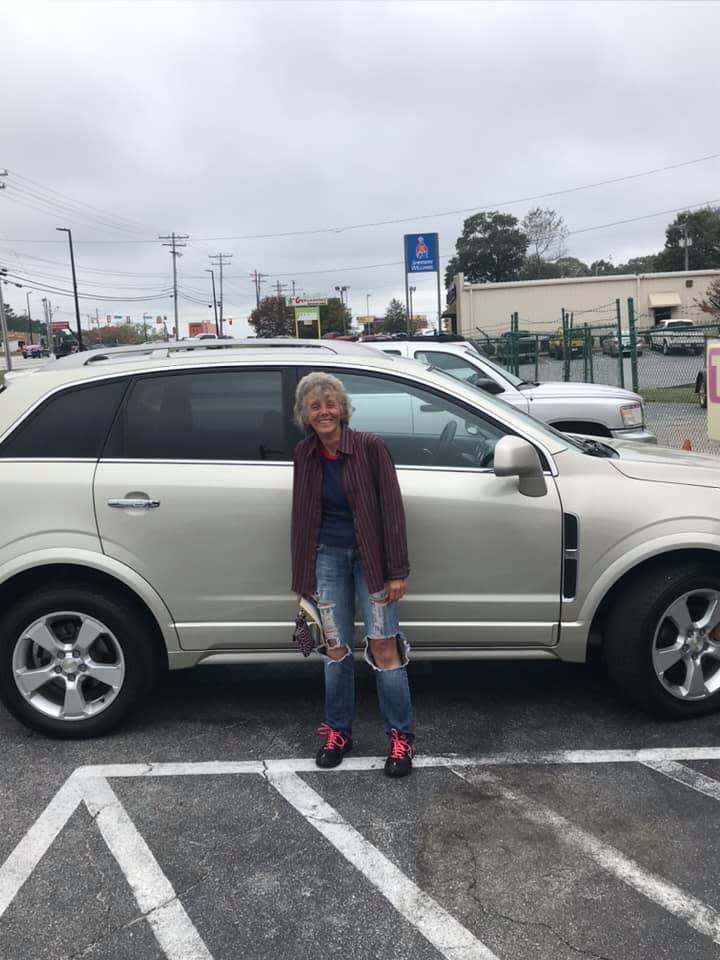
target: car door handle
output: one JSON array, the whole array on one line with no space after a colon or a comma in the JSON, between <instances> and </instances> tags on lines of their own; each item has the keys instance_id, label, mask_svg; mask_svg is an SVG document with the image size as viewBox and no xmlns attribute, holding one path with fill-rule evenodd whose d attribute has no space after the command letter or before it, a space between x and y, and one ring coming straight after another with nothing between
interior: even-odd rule
<instances>
[{"instance_id":1,"label":"car door handle","mask_svg":"<svg viewBox=\"0 0 720 960\"><path fill-rule=\"evenodd\" d=\"M121 498L117 499L112 499L108 500L108 506L115 508L130 509L147 509L158 508L160 505L160 501L156 499L134 498Z\"/></svg>"}]
</instances>

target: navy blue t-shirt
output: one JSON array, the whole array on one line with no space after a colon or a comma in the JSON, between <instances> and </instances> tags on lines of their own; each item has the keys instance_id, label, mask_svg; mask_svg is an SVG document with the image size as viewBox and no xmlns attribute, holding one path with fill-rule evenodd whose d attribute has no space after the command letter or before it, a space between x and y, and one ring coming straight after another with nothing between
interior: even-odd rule
<instances>
[{"instance_id":1,"label":"navy blue t-shirt","mask_svg":"<svg viewBox=\"0 0 720 960\"><path fill-rule=\"evenodd\" d=\"M327 546L350 547L355 546L355 539L352 515L342 481L342 456L332 457L324 449L321 450L323 475L322 486L322 513L319 537L319 542Z\"/></svg>"}]
</instances>

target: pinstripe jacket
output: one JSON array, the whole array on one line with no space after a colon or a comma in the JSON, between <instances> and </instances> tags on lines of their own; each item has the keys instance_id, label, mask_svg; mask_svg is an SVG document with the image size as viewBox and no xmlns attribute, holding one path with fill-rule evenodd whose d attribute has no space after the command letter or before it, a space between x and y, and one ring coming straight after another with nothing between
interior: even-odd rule
<instances>
[{"instance_id":1,"label":"pinstripe jacket","mask_svg":"<svg viewBox=\"0 0 720 960\"><path fill-rule=\"evenodd\" d=\"M394 463L384 442L373 434L355 431L344 425L338 452L343 455L342 474L343 483L352 514L355 534L364 574L371 594L381 591L388 580L407 578L409 571L405 518L401 494ZM322 467L319 440L313 432L295 448L291 526L292 590L297 594L310 595L315 592L315 559L322 514Z\"/></svg>"}]
</instances>

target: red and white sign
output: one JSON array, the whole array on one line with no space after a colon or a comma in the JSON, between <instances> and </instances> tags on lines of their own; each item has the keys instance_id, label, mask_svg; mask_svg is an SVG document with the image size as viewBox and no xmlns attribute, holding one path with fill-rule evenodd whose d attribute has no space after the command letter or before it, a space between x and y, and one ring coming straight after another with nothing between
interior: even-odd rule
<instances>
[{"instance_id":1,"label":"red and white sign","mask_svg":"<svg viewBox=\"0 0 720 960\"><path fill-rule=\"evenodd\" d=\"M70 325L68 321L51 321L51 329L56 330L70 330Z\"/></svg>"}]
</instances>

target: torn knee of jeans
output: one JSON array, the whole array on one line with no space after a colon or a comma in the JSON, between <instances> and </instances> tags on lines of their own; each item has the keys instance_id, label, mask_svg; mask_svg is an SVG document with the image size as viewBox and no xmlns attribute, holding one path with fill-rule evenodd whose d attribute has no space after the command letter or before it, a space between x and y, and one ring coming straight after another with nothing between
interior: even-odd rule
<instances>
[{"instance_id":1,"label":"torn knee of jeans","mask_svg":"<svg viewBox=\"0 0 720 960\"><path fill-rule=\"evenodd\" d=\"M331 664L340 664L351 655L351 651L345 644L344 646L345 652L343 656L339 657L330 657L326 652L328 648L334 649L339 647L336 641L334 644L328 644L327 646L319 648L319 651L325 661Z\"/></svg>"},{"instance_id":2,"label":"torn knee of jeans","mask_svg":"<svg viewBox=\"0 0 720 960\"><path fill-rule=\"evenodd\" d=\"M397 646L397 650L400 660L400 667L383 668L378 666L371 652L371 640L394 639L391 637L365 637L365 646L364 659L375 671L382 672L385 670L400 669L404 669L409 664L410 645L403 633L398 633L394 636Z\"/></svg>"}]
</instances>

